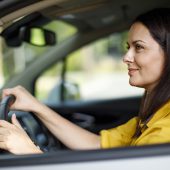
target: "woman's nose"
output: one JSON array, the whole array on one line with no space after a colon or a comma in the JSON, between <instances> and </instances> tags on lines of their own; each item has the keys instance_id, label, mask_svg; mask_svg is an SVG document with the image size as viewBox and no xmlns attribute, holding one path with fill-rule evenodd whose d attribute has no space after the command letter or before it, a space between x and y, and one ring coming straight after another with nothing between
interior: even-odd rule
<instances>
[{"instance_id":1,"label":"woman's nose","mask_svg":"<svg viewBox=\"0 0 170 170\"><path fill-rule=\"evenodd\" d=\"M125 63L134 62L134 58L133 53L129 50L123 57L123 62Z\"/></svg>"}]
</instances>

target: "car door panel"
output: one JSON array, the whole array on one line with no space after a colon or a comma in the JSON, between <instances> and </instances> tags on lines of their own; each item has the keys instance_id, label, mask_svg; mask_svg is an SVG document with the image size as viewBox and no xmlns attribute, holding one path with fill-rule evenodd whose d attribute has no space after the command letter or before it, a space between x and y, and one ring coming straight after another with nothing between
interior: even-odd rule
<instances>
[{"instance_id":1,"label":"car door panel","mask_svg":"<svg viewBox=\"0 0 170 170\"><path fill-rule=\"evenodd\" d=\"M33 170L39 168L42 170L46 170L46 169L50 170L54 169L67 170L77 170L81 169L84 170L89 169L91 170L96 169L101 170L105 169L110 170L114 169L119 170L127 168L127 170L136 169L136 168L140 170L146 169L150 169L153 167L157 170L162 170L160 169L169 170L170 153L170 149L169 144L161 144L163 145L147 146L129 147L125 147L101 150L76 151L69 151L71 150L64 151L52 152L44 154L36 155L21 155L17 156L13 155L8 155L0 158L1 169L2 168L6 170L18 169L27 170ZM10 164L9 162L10 159Z\"/></svg>"},{"instance_id":2,"label":"car door panel","mask_svg":"<svg viewBox=\"0 0 170 170\"><path fill-rule=\"evenodd\" d=\"M98 132L102 129L106 129L114 127L126 122L128 120L133 117L137 115L139 108L141 97L130 97L128 98L118 99L94 101L83 101L75 102L77 101L71 102L64 102L60 104L55 105L53 104L47 105L50 107L55 111L57 112L66 118L79 125L83 127L83 123L91 118L91 120L87 127L84 127L94 132Z\"/></svg>"}]
</instances>

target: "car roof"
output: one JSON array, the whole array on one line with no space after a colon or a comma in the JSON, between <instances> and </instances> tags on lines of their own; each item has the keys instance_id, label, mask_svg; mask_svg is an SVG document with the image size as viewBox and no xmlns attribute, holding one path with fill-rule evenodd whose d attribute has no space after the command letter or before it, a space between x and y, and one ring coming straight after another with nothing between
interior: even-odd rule
<instances>
[{"instance_id":1,"label":"car roof","mask_svg":"<svg viewBox=\"0 0 170 170\"><path fill-rule=\"evenodd\" d=\"M43 15L51 19L59 19L70 23L74 25L79 29L85 30L88 29L97 29L105 27L112 26L117 24L125 26L123 27L128 27L132 20L139 14L154 8L161 7L170 7L170 1L168 0L154 1L156 0L143 0L139 1L133 0L86 0L43 0L2 0L0 3L0 25L6 27L4 26L8 25L18 18L22 17L34 12L39 12Z\"/></svg>"}]
</instances>

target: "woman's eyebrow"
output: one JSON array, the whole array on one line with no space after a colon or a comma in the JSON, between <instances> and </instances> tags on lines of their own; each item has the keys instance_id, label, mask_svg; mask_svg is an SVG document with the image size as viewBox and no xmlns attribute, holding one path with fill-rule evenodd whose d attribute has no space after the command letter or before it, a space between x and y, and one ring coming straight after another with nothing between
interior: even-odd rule
<instances>
[{"instance_id":1,"label":"woman's eyebrow","mask_svg":"<svg viewBox=\"0 0 170 170\"><path fill-rule=\"evenodd\" d=\"M141 40L136 40L131 42L133 43L131 44L135 44L139 42L145 43L147 43ZM127 40L126 44L129 45L130 44Z\"/></svg>"},{"instance_id":2,"label":"woman's eyebrow","mask_svg":"<svg viewBox=\"0 0 170 170\"><path fill-rule=\"evenodd\" d=\"M139 42L145 43L147 43L141 40L136 40L131 43L134 44L135 44Z\"/></svg>"}]
</instances>

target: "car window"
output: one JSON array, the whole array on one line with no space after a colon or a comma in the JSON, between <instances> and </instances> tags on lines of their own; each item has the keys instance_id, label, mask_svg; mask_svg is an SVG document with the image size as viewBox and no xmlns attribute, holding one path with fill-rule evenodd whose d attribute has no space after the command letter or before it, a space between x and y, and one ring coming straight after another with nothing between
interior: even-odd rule
<instances>
[{"instance_id":1,"label":"car window","mask_svg":"<svg viewBox=\"0 0 170 170\"><path fill-rule=\"evenodd\" d=\"M48 50L50 50L51 46L46 46L42 47L34 46L30 44L26 43L24 43L19 47L16 48L8 47L2 38L1 39L1 58L2 70L0 70L0 76L2 80L1 79L0 87L2 87L5 82L9 80L10 80L11 77L24 71L24 70L30 63L34 62L37 58L41 57L44 52ZM54 31L56 34L57 44L61 43L62 42L69 37L77 32L77 29L73 26L64 22L60 21L52 21L44 26L46 29ZM60 32L64 31L62 30L67 30L64 34Z\"/></svg>"},{"instance_id":2,"label":"car window","mask_svg":"<svg viewBox=\"0 0 170 170\"><path fill-rule=\"evenodd\" d=\"M59 97L60 96L59 91L59 86L61 79L61 75L63 63L62 62L58 62L60 63L55 64L44 72L37 80L35 84L35 95L39 100L44 101L50 101L50 100L54 101L58 101L60 100ZM54 84L57 87L55 88L54 89ZM55 90L58 89L57 91Z\"/></svg>"},{"instance_id":3,"label":"car window","mask_svg":"<svg viewBox=\"0 0 170 170\"><path fill-rule=\"evenodd\" d=\"M116 33L104 38L98 40L83 47L79 49L67 56L66 65L66 69L63 86L64 88L64 99L68 101L69 100L98 100L125 97L139 95L143 93L143 89L131 87L128 82L127 66L123 63L122 58L126 50L124 45L126 41L127 33L123 32L124 33ZM62 78L60 73L62 72L60 67L60 71L55 69L62 63L56 63L56 65L50 68L44 72L38 80L36 87L37 91L36 95L40 100L45 101L59 102L59 97L61 89L61 82ZM43 79L48 80L48 87L42 87ZM39 94L41 90L44 95L43 96ZM51 72L51 74L48 73Z\"/></svg>"}]
</instances>

